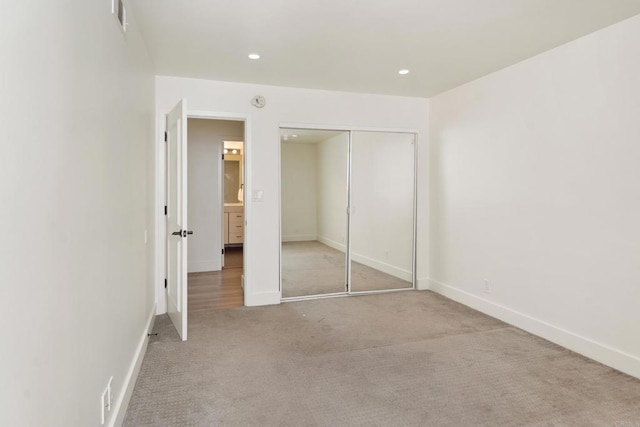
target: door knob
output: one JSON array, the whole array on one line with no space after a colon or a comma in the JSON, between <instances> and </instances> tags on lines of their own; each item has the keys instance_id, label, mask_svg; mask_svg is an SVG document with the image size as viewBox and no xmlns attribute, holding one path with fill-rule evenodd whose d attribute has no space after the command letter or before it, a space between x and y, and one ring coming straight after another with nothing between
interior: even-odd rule
<instances>
[{"instance_id":1,"label":"door knob","mask_svg":"<svg viewBox=\"0 0 640 427\"><path fill-rule=\"evenodd\" d=\"M190 235L194 234L193 231L187 231L187 234Z\"/></svg>"},{"instance_id":2,"label":"door knob","mask_svg":"<svg viewBox=\"0 0 640 427\"><path fill-rule=\"evenodd\" d=\"M181 236L182 234L182 230L179 231L173 232L172 231L172 235L174 235Z\"/></svg>"}]
</instances>

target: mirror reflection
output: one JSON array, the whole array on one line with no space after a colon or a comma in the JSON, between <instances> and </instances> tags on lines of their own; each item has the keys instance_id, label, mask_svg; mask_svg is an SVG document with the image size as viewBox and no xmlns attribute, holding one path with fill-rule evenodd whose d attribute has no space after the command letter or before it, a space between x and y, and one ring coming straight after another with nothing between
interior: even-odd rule
<instances>
[{"instance_id":1,"label":"mirror reflection","mask_svg":"<svg viewBox=\"0 0 640 427\"><path fill-rule=\"evenodd\" d=\"M282 297L288 297L340 293L346 291L347 193L347 174L349 133L342 131L281 129L281 230L282 252L281 258L282 280Z\"/></svg>"},{"instance_id":2,"label":"mirror reflection","mask_svg":"<svg viewBox=\"0 0 640 427\"><path fill-rule=\"evenodd\" d=\"M413 288L414 208L414 135L403 133L373 132L359 132L352 132L350 245L351 273L350 287L352 292L365 292L409 288Z\"/></svg>"},{"instance_id":3,"label":"mirror reflection","mask_svg":"<svg viewBox=\"0 0 640 427\"><path fill-rule=\"evenodd\" d=\"M362 293L414 288L415 207L415 135L407 133L286 129L281 130L281 277L283 298L344 293Z\"/></svg>"},{"instance_id":4,"label":"mirror reflection","mask_svg":"<svg viewBox=\"0 0 640 427\"><path fill-rule=\"evenodd\" d=\"M243 153L243 141L224 141L223 152L224 156L223 172L224 176L224 204L242 204L243 200L243 172L242 167L243 163L242 159Z\"/></svg>"}]
</instances>

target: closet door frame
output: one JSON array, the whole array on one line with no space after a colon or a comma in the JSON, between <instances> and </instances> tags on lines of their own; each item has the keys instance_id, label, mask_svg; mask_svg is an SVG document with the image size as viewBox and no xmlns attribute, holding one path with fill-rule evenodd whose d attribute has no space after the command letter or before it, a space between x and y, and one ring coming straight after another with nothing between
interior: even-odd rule
<instances>
[{"instance_id":1,"label":"closet door frame","mask_svg":"<svg viewBox=\"0 0 640 427\"><path fill-rule=\"evenodd\" d=\"M288 297L282 298L282 244L279 245L279 289L281 302L286 302L315 299L375 294L415 290L417 282L416 274L417 262L416 248L417 244L417 186L418 166L417 162L418 148L418 129L410 129L365 127L287 122L280 122L278 129L297 129L320 130L348 132L349 138L347 156L347 201L346 205L347 219L346 260L345 279L345 292ZM412 242L412 280L411 287L396 289L364 291L351 291L351 183L352 161L352 140L353 132L371 132L388 133L409 134L413 135L414 146L413 157L413 222L412 227L413 231ZM279 235L282 237L282 144L278 144L278 166L280 183L278 193L279 227Z\"/></svg>"},{"instance_id":2,"label":"closet door frame","mask_svg":"<svg viewBox=\"0 0 640 427\"><path fill-rule=\"evenodd\" d=\"M417 282L416 276L417 260L416 256L417 238L417 159L418 135L417 131L412 132L395 130L373 130L353 129L349 131L348 176L348 205L347 209L348 215L347 262L347 271L348 275L347 282L347 291L348 295L363 295L415 290ZM412 221L412 249L411 270L412 278L411 287L391 289L375 290L353 291L352 288L351 267L352 263L351 250L351 217L352 171L353 132L367 132L388 133L408 135L412 135L413 139L413 192Z\"/></svg>"}]
</instances>

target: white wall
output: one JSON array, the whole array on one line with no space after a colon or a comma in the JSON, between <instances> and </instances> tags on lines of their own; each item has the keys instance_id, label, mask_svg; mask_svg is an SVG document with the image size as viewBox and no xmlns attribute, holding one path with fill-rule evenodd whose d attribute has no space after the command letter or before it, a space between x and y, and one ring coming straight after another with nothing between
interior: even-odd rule
<instances>
[{"instance_id":1,"label":"white wall","mask_svg":"<svg viewBox=\"0 0 640 427\"><path fill-rule=\"evenodd\" d=\"M127 379L146 341L147 326L154 308L154 289L146 262L152 256L154 244L148 225L154 216L147 189L153 189L153 120L154 83L150 61L131 14L129 31L124 35L111 14L109 2L72 1L68 2L4 2L3 13L9 16L0 31L0 55L4 60L0 90L0 120L3 132L0 148L0 195L3 205L1 220L7 237L0 243L2 296L0 314L2 351L0 370L0 426L41 426L45 425L90 426L100 425L100 396L112 375L115 403L109 423L122 400Z\"/></svg>"},{"instance_id":2,"label":"white wall","mask_svg":"<svg viewBox=\"0 0 640 427\"><path fill-rule=\"evenodd\" d=\"M189 118L187 126L188 136L188 228L195 233L188 238L188 272L215 271L221 270L222 199L220 197L220 178L219 163L224 139L237 140L242 140L244 132L244 123L240 121L232 121Z\"/></svg>"},{"instance_id":3,"label":"white wall","mask_svg":"<svg viewBox=\"0 0 640 427\"><path fill-rule=\"evenodd\" d=\"M344 252L346 242L347 220L346 208L347 204L347 177L349 133L345 132L318 143L318 156L317 160L318 180L318 201L317 205L318 231L318 240L328 245Z\"/></svg>"},{"instance_id":4,"label":"white wall","mask_svg":"<svg viewBox=\"0 0 640 427\"><path fill-rule=\"evenodd\" d=\"M246 305L273 304L280 301L279 278L279 236L280 186L279 177L280 147L279 124L309 124L354 127L370 127L399 130L417 130L420 135L422 165L427 165L427 99L358 94L210 81L172 77L156 77L157 121L157 137L159 141L163 115L182 98L187 98L189 111L206 111L220 113L232 113L247 116L251 131L246 135L247 165L249 181L245 183L246 219L248 223L245 238L245 262L247 266L245 274ZM422 227L418 250L423 262L418 265L419 277L426 277L427 258L426 247L427 203L426 168L421 171L421 190L419 202L419 216ZM251 106L250 99L257 94L266 96L267 106L259 110ZM261 201L251 200L257 191L262 191L264 196ZM164 310L164 300L159 301L159 312ZM163 298L164 294L158 283L158 295ZM157 256L158 264L162 263L161 257ZM160 190L156 197L162 198Z\"/></svg>"},{"instance_id":5,"label":"white wall","mask_svg":"<svg viewBox=\"0 0 640 427\"><path fill-rule=\"evenodd\" d=\"M640 50L640 15L431 99L432 146L431 159L431 288L640 378L640 220ZM490 282L491 293L483 292L485 278Z\"/></svg>"},{"instance_id":6,"label":"white wall","mask_svg":"<svg viewBox=\"0 0 640 427\"><path fill-rule=\"evenodd\" d=\"M282 184L281 193L281 227L282 241L303 241L316 240L317 232L317 220L316 216L317 200L317 166L317 144L288 142L282 142L281 151L281 180Z\"/></svg>"}]
</instances>

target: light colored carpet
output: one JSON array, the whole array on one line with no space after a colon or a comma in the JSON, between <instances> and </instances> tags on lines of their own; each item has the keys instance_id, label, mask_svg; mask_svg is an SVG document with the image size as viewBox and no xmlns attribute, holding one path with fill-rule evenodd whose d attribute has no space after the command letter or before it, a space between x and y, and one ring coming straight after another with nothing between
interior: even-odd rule
<instances>
[{"instance_id":1,"label":"light colored carpet","mask_svg":"<svg viewBox=\"0 0 640 427\"><path fill-rule=\"evenodd\" d=\"M124 426L557 426L636 426L640 421L640 381L425 290L387 294L296 302L276 306L205 311L190 315L189 342L180 342L166 315L158 317L156 323L157 338L152 336L125 419Z\"/></svg>"},{"instance_id":2,"label":"light colored carpet","mask_svg":"<svg viewBox=\"0 0 640 427\"><path fill-rule=\"evenodd\" d=\"M345 292L345 254L317 241L305 241L301 242L286 242L282 244L282 297L290 297ZM368 291L410 288L413 284L359 263L352 262L352 291Z\"/></svg>"}]
</instances>

